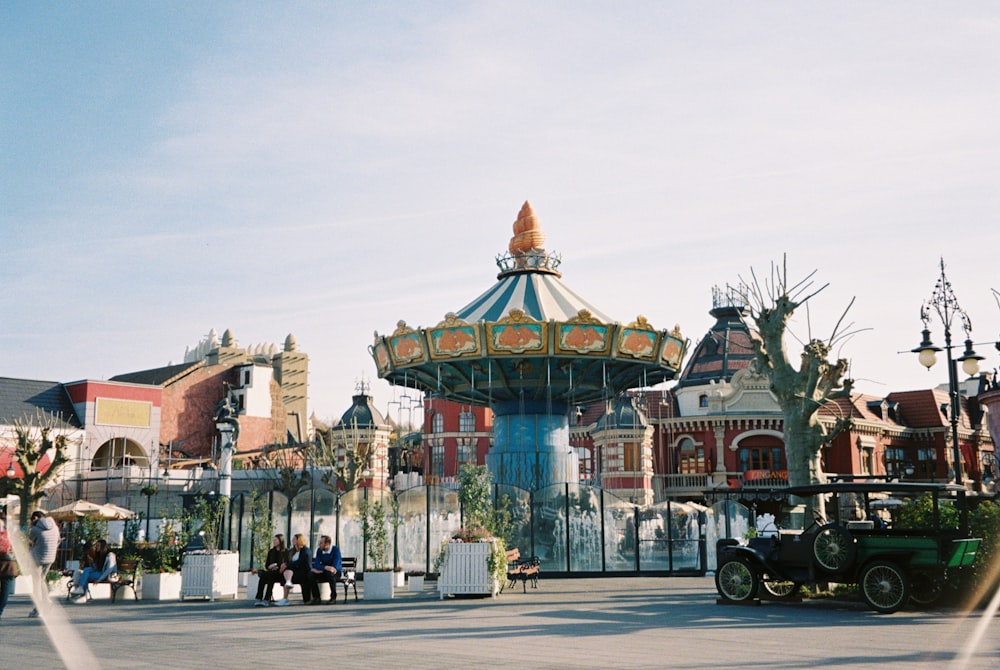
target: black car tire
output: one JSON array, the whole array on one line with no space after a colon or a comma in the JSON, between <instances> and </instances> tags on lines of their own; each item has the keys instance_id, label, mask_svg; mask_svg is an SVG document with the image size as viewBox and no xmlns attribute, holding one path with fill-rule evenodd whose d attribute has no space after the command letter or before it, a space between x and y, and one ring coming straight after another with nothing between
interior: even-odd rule
<instances>
[{"instance_id":1,"label":"black car tire","mask_svg":"<svg viewBox=\"0 0 1000 670\"><path fill-rule=\"evenodd\" d=\"M772 580L768 575L762 575L762 585L765 590L772 598L779 599L791 599L798 595L802 583L791 581Z\"/></svg>"},{"instance_id":2,"label":"black car tire","mask_svg":"<svg viewBox=\"0 0 1000 670\"><path fill-rule=\"evenodd\" d=\"M732 558L724 562L717 570L715 580L718 592L725 598L732 601L741 602L751 600L756 596L760 583L760 579L757 573L747 561L737 558Z\"/></svg>"},{"instance_id":3,"label":"black car tire","mask_svg":"<svg viewBox=\"0 0 1000 670\"><path fill-rule=\"evenodd\" d=\"M813 556L816 562L821 568L834 573L841 572L849 568L853 564L856 553L856 542L852 535L842 526L835 524L829 524L819 529L814 539L813 546Z\"/></svg>"},{"instance_id":4,"label":"black car tire","mask_svg":"<svg viewBox=\"0 0 1000 670\"><path fill-rule=\"evenodd\" d=\"M894 613L904 606L910 596L909 580L904 572L894 563L890 561L874 561L863 569L859 583L862 596L868 605L877 612L884 613Z\"/></svg>"},{"instance_id":5,"label":"black car tire","mask_svg":"<svg viewBox=\"0 0 1000 670\"><path fill-rule=\"evenodd\" d=\"M928 606L932 605L940 599L943 593L943 585L944 579L943 575L935 575L928 571L920 570L910 574L910 599L916 604L922 606Z\"/></svg>"}]
</instances>

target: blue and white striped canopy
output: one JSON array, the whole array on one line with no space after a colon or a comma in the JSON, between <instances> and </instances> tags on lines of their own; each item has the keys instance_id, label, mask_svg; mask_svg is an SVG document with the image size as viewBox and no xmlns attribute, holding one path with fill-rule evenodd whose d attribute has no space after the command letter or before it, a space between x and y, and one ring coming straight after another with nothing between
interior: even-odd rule
<instances>
[{"instance_id":1,"label":"blue and white striped canopy","mask_svg":"<svg viewBox=\"0 0 1000 670\"><path fill-rule=\"evenodd\" d=\"M615 320L564 285L555 273L533 272L516 272L502 277L495 285L457 312L458 317L470 323L481 321L496 322L509 313L512 308L522 310L527 316L540 321L566 321L576 316L581 309L586 309L596 318L605 323L614 323Z\"/></svg>"}]
</instances>

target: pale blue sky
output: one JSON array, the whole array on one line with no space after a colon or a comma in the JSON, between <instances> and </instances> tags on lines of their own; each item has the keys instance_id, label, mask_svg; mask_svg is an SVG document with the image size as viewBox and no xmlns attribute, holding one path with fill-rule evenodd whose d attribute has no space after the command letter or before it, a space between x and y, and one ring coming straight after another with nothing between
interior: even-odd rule
<instances>
[{"instance_id":1,"label":"pale blue sky","mask_svg":"<svg viewBox=\"0 0 1000 670\"><path fill-rule=\"evenodd\" d=\"M342 414L359 378L376 376L368 351L373 332L390 333L398 320L430 327L492 285L521 202L532 201L569 286L623 323L643 314L658 328L680 327L695 342L710 326L711 288L766 269L785 252L795 280L817 269L816 281L831 285L811 302L813 333L826 336L853 295L858 299L848 319L867 329L842 347L862 391L875 394L934 385L945 380L943 367L927 374L905 350L919 342L919 306L932 293L942 255L960 302L972 317L976 342L997 340L1000 314L989 288L1000 288L996 259L1000 243L1000 8L994 3L504 2L393 3L11 2L0 5L0 278L2 376L55 380L99 379L179 361L209 330L231 328L241 345L282 340L290 331L311 358L311 408L323 419ZM376 380L376 405L386 409L395 392ZM989 369L998 366L997 352L983 345Z\"/></svg>"}]
</instances>

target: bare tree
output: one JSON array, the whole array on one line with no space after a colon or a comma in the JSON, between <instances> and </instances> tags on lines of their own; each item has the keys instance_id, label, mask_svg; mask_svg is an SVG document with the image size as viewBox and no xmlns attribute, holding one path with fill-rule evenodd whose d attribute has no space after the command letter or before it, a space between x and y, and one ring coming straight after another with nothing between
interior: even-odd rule
<instances>
[{"instance_id":1,"label":"bare tree","mask_svg":"<svg viewBox=\"0 0 1000 670\"><path fill-rule=\"evenodd\" d=\"M313 447L313 455L316 464L322 468L321 480L334 490L347 491L357 487L364 478L364 471L371 466L372 444L369 442L362 442L359 429L356 424L348 427L331 427L325 436L317 431ZM336 442L338 435L345 443L343 449L338 449Z\"/></svg>"},{"instance_id":2,"label":"bare tree","mask_svg":"<svg viewBox=\"0 0 1000 670\"><path fill-rule=\"evenodd\" d=\"M31 509L44 496L46 487L57 478L64 465L70 460L68 450L71 443L65 434L59 433L56 419L40 413L33 417L25 417L15 420L11 423L15 440L14 459L21 469L23 474L22 478L11 481L9 490L20 499L20 514L19 521L22 528L26 527ZM49 467L42 472L41 468L43 459L49 455Z\"/></svg>"},{"instance_id":3,"label":"bare tree","mask_svg":"<svg viewBox=\"0 0 1000 670\"><path fill-rule=\"evenodd\" d=\"M789 286L787 275L787 259L780 268L772 264L770 277L761 282L751 269L753 282L743 282L747 307L760 338L754 341L757 369L766 374L783 413L786 456L791 486L824 482L820 461L821 446L849 424L850 418L840 419L830 432L817 420L818 410L829 400L850 397L853 381L844 378L850 364L845 358L830 362L829 357L834 345L856 333L844 331L843 320L855 300L847 306L827 340L812 338L811 331L803 347L798 368L793 365L785 345L788 323L795 311L828 285L811 292L813 272L793 286Z\"/></svg>"}]
</instances>

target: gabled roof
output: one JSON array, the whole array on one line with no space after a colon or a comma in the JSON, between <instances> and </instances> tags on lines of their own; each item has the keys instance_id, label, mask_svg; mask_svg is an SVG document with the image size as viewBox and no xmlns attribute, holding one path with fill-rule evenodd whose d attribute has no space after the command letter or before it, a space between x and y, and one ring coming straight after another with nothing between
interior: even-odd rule
<instances>
[{"instance_id":1,"label":"gabled roof","mask_svg":"<svg viewBox=\"0 0 1000 670\"><path fill-rule=\"evenodd\" d=\"M886 398L889 402L898 402L902 421L907 426L916 428L927 427L942 427L949 424L949 416L941 408L950 404L950 400L947 392L936 389L925 389L921 390L890 393ZM966 429L971 429L968 412L968 399L963 395L960 400L961 410L959 425Z\"/></svg>"},{"instance_id":2,"label":"gabled roof","mask_svg":"<svg viewBox=\"0 0 1000 670\"><path fill-rule=\"evenodd\" d=\"M118 375L111 377L108 381L153 385L167 386L205 364L204 360L190 362Z\"/></svg>"},{"instance_id":3,"label":"gabled roof","mask_svg":"<svg viewBox=\"0 0 1000 670\"><path fill-rule=\"evenodd\" d=\"M9 424L16 420L34 420L40 413L45 420L51 420L57 428L80 428L81 424L62 383L58 382L31 380L0 377L0 423Z\"/></svg>"},{"instance_id":4,"label":"gabled roof","mask_svg":"<svg viewBox=\"0 0 1000 670\"><path fill-rule=\"evenodd\" d=\"M828 401L817 411L821 416L835 418L845 418L850 417L861 420L889 424L902 424L898 415L894 416L887 411L885 416L873 408L873 405L878 405L884 400L880 397L863 394L852 394L850 398L840 398ZM891 405L893 401L886 399L885 401Z\"/></svg>"}]
</instances>

